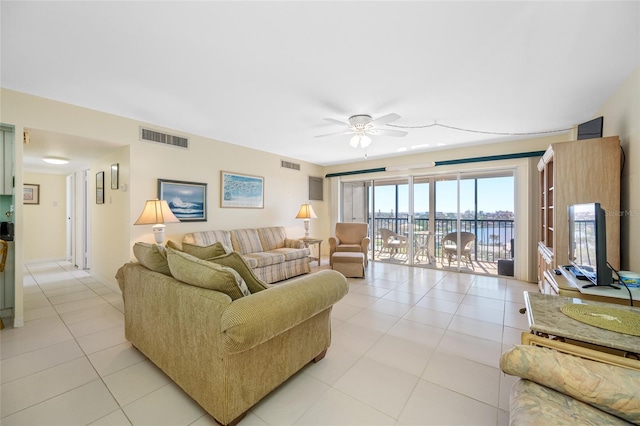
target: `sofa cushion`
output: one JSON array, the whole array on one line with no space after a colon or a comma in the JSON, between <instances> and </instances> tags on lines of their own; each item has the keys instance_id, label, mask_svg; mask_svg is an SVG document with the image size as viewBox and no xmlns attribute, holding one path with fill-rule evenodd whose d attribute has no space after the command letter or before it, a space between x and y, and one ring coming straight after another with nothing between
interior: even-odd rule
<instances>
[{"instance_id":1,"label":"sofa cushion","mask_svg":"<svg viewBox=\"0 0 640 426\"><path fill-rule=\"evenodd\" d=\"M613 415L640 425L640 371L625 368L590 360L540 347L521 345L516 345L502 355L500 364L503 372L524 378L563 393Z\"/></svg>"},{"instance_id":2,"label":"sofa cushion","mask_svg":"<svg viewBox=\"0 0 640 426\"><path fill-rule=\"evenodd\" d=\"M230 231L218 230L208 231L190 233L186 234L183 238L183 242L195 245L204 246L208 246L214 243L218 242L222 243L226 247L232 247Z\"/></svg>"},{"instance_id":3,"label":"sofa cushion","mask_svg":"<svg viewBox=\"0 0 640 426\"><path fill-rule=\"evenodd\" d=\"M285 262L285 255L280 253L270 252L257 252L255 253L249 253L244 255L245 258L251 260L255 261L258 268L277 264Z\"/></svg>"},{"instance_id":4,"label":"sofa cushion","mask_svg":"<svg viewBox=\"0 0 640 426\"><path fill-rule=\"evenodd\" d=\"M300 249L290 248L282 248L278 249L272 250L268 253L273 253L285 255L284 256L285 261L293 260L308 257L310 253L310 250L305 248Z\"/></svg>"},{"instance_id":5,"label":"sofa cushion","mask_svg":"<svg viewBox=\"0 0 640 426\"><path fill-rule=\"evenodd\" d=\"M166 254L164 249L159 247L155 244L144 243L142 242L136 242L133 247L133 251L134 255L140 264L153 271L161 273L165 275L172 276L168 265Z\"/></svg>"},{"instance_id":6,"label":"sofa cushion","mask_svg":"<svg viewBox=\"0 0 640 426\"><path fill-rule=\"evenodd\" d=\"M263 228L259 228L257 231L264 251L269 251L285 247L286 232L284 227L267 227Z\"/></svg>"},{"instance_id":7,"label":"sofa cushion","mask_svg":"<svg viewBox=\"0 0 640 426\"><path fill-rule=\"evenodd\" d=\"M231 240L234 250L244 255L244 254L260 252L264 251L259 237L257 229L241 229L231 231Z\"/></svg>"},{"instance_id":8,"label":"sofa cushion","mask_svg":"<svg viewBox=\"0 0 640 426\"><path fill-rule=\"evenodd\" d=\"M227 253L227 252L221 242L217 242L211 245L205 246L201 246L185 242L183 242L182 247L182 251L186 253L190 254L201 259L207 259L216 257L221 256Z\"/></svg>"},{"instance_id":9,"label":"sofa cushion","mask_svg":"<svg viewBox=\"0 0 640 426\"><path fill-rule=\"evenodd\" d=\"M250 295L250 293L245 282L234 269L200 259L187 253L181 252L167 247L167 258L170 270L174 278L185 283L196 286L225 293L233 300Z\"/></svg>"}]
</instances>

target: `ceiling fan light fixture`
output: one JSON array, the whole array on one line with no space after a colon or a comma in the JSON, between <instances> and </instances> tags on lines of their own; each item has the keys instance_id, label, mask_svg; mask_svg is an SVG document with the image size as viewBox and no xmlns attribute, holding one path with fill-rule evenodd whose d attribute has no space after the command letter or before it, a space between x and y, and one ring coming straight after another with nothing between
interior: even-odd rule
<instances>
[{"instance_id":1,"label":"ceiling fan light fixture","mask_svg":"<svg viewBox=\"0 0 640 426\"><path fill-rule=\"evenodd\" d=\"M350 140L350 145L355 148L360 147L364 148L368 147L371 143L372 141L370 137L369 137L365 134L355 134Z\"/></svg>"},{"instance_id":2,"label":"ceiling fan light fixture","mask_svg":"<svg viewBox=\"0 0 640 426\"><path fill-rule=\"evenodd\" d=\"M48 163L50 164L59 165L68 164L69 160L65 158L48 156L43 158L43 161Z\"/></svg>"}]
</instances>

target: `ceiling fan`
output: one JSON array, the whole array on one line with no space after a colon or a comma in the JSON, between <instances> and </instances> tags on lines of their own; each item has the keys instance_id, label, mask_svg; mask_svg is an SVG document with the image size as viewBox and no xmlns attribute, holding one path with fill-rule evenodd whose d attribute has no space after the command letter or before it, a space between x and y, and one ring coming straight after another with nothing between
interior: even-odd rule
<instances>
[{"instance_id":1,"label":"ceiling fan","mask_svg":"<svg viewBox=\"0 0 640 426\"><path fill-rule=\"evenodd\" d=\"M367 135L373 135L401 137L408 133L404 131L385 129L381 129L377 127L397 120L401 117L398 114L392 113L380 117L374 120L370 115L364 114L354 115L348 118L348 123L330 118L325 118L326 121L343 126L348 128L342 131L333 133L318 135L315 137L323 137L344 134L354 134L349 143L353 147L359 147L366 148L371 142L371 138Z\"/></svg>"}]
</instances>

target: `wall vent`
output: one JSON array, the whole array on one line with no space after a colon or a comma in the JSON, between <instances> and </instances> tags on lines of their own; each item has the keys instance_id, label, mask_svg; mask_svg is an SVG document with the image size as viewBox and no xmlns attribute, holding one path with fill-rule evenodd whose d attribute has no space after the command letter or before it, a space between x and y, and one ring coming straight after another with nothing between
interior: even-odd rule
<instances>
[{"instance_id":1,"label":"wall vent","mask_svg":"<svg viewBox=\"0 0 640 426\"><path fill-rule=\"evenodd\" d=\"M300 164L295 163L283 160L281 160L281 167L290 169L300 171L301 167Z\"/></svg>"},{"instance_id":2,"label":"wall vent","mask_svg":"<svg viewBox=\"0 0 640 426\"><path fill-rule=\"evenodd\" d=\"M173 135L140 127L140 140L158 143L188 149L189 142L188 138Z\"/></svg>"}]
</instances>

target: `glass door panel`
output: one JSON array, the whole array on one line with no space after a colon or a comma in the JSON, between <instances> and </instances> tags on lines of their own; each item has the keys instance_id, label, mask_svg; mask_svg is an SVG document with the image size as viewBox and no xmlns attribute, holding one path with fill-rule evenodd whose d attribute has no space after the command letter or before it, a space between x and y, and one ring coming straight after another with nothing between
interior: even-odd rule
<instances>
[{"instance_id":1,"label":"glass door panel","mask_svg":"<svg viewBox=\"0 0 640 426\"><path fill-rule=\"evenodd\" d=\"M396 263L410 264L410 257L412 253L409 217L409 200L408 181L404 179L395 180L376 180L373 184L371 200L372 236L374 252L374 260L390 261Z\"/></svg>"},{"instance_id":2,"label":"glass door panel","mask_svg":"<svg viewBox=\"0 0 640 426\"><path fill-rule=\"evenodd\" d=\"M478 211L477 220L477 263L483 272L504 275L513 275L514 257L514 212L515 201L513 172L509 171L501 174L481 175L477 178L477 206Z\"/></svg>"},{"instance_id":3,"label":"glass door panel","mask_svg":"<svg viewBox=\"0 0 640 426\"><path fill-rule=\"evenodd\" d=\"M414 177L413 182L413 242L414 252L413 263L417 266L435 266L434 244L435 238L435 234L433 225L434 221L429 219L431 211L430 206L430 177Z\"/></svg>"}]
</instances>

